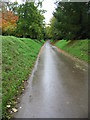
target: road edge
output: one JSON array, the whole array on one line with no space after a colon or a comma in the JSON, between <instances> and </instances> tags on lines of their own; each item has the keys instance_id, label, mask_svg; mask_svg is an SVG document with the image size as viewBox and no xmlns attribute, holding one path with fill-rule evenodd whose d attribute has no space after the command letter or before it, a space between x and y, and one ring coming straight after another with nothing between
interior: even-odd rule
<instances>
[{"instance_id":1,"label":"road edge","mask_svg":"<svg viewBox=\"0 0 90 120\"><path fill-rule=\"evenodd\" d=\"M75 57L63 50L62 50L54 45L51 44L58 52L71 59L76 65L76 67L78 67L84 70L87 70L88 72L88 63L84 61L80 60L80 59Z\"/></svg>"}]
</instances>

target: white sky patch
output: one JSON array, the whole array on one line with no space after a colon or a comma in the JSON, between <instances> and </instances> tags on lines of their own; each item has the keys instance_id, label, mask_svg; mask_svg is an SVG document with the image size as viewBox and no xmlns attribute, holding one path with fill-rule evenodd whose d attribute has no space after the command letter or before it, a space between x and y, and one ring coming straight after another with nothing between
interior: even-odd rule
<instances>
[{"instance_id":1,"label":"white sky patch","mask_svg":"<svg viewBox=\"0 0 90 120\"><path fill-rule=\"evenodd\" d=\"M11 0L9 1L14 2L17 1L20 5L22 2L22 0Z\"/></svg>"},{"instance_id":2,"label":"white sky patch","mask_svg":"<svg viewBox=\"0 0 90 120\"><path fill-rule=\"evenodd\" d=\"M46 10L48 12L44 13L45 19L46 24L49 24L49 22L53 15L53 10L54 12L55 8L54 0L44 0L44 2L42 4L42 9Z\"/></svg>"},{"instance_id":3,"label":"white sky patch","mask_svg":"<svg viewBox=\"0 0 90 120\"><path fill-rule=\"evenodd\" d=\"M53 11L55 10L55 3L54 5L55 0L44 0L42 4L42 9L46 10L47 12L44 13L45 21L46 24L49 24L50 20L51 19L53 15ZM12 2L18 1L19 4L23 3L22 2L22 0L9 0Z\"/></svg>"}]
</instances>

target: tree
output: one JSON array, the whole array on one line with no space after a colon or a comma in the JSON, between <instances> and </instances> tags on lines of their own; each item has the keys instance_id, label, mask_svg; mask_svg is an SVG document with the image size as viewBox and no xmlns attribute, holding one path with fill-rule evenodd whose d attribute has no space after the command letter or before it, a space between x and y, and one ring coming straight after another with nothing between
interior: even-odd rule
<instances>
[{"instance_id":1,"label":"tree","mask_svg":"<svg viewBox=\"0 0 90 120\"><path fill-rule=\"evenodd\" d=\"M18 6L19 6L18 2L13 2L15 3L9 2L8 7L9 11L12 11L12 13L17 15Z\"/></svg>"},{"instance_id":2,"label":"tree","mask_svg":"<svg viewBox=\"0 0 90 120\"><path fill-rule=\"evenodd\" d=\"M40 39L44 36L42 36L43 22L44 17L43 16L39 10L38 11L37 6L35 6L33 2L25 2L25 4L20 5L18 11L18 18L19 18L17 22L17 35L25 37L28 37L36 39Z\"/></svg>"},{"instance_id":3,"label":"tree","mask_svg":"<svg viewBox=\"0 0 90 120\"><path fill-rule=\"evenodd\" d=\"M72 39L82 39L90 37L88 35L88 11L89 9L88 4L90 3L84 2L74 2L76 3L72 2L59 2L57 6L56 11L55 10L54 15L55 19L53 25L51 22L51 24L54 28L57 33L56 32L56 36L57 38Z\"/></svg>"},{"instance_id":4,"label":"tree","mask_svg":"<svg viewBox=\"0 0 90 120\"><path fill-rule=\"evenodd\" d=\"M3 13L0 13L0 16L2 16L0 20L0 29L2 30L2 34L5 35L15 35L16 27L16 22L18 19L17 15L14 13L12 12L14 11L8 10L8 7L6 6L9 6L9 2L5 3L6 2L2 2L2 11L1 12Z\"/></svg>"},{"instance_id":5,"label":"tree","mask_svg":"<svg viewBox=\"0 0 90 120\"><path fill-rule=\"evenodd\" d=\"M45 39L51 39L52 38L51 31L51 26L49 25L47 26L45 26L45 37L44 35Z\"/></svg>"},{"instance_id":6,"label":"tree","mask_svg":"<svg viewBox=\"0 0 90 120\"><path fill-rule=\"evenodd\" d=\"M57 21L57 19L53 16L50 21L51 25L50 23L51 29L51 33L52 39L57 40L57 39L61 39L62 35L60 32L62 32L58 30L56 26L58 26Z\"/></svg>"},{"instance_id":7,"label":"tree","mask_svg":"<svg viewBox=\"0 0 90 120\"><path fill-rule=\"evenodd\" d=\"M3 12L2 13L2 18L0 24L2 30L2 34L5 35L15 35L16 27L16 22L18 19L18 17L10 11L5 11Z\"/></svg>"}]
</instances>

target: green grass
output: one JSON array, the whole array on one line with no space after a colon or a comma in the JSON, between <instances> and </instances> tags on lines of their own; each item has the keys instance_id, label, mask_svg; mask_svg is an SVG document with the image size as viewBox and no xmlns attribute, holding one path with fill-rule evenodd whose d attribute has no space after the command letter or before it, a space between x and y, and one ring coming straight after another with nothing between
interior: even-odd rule
<instances>
[{"instance_id":1,"label":"green grass","mask_svg":"<svg viewBox=\"0 0 90 120\"><path fill-rule=\"evenodd\" d=\"M61 40L59 41L54 45L61 49L74 56L84 61L88 62L88 41L90 40L77 40L71 41Z\"/></svg>"},{"instance_id":2,"label":"green grass","mask_svg":"<svg viewBox=\"0 0 90 120\"><path fill-rule=\"evenodd\" d=\"M2 36L2 68L2 94L3 92L2 101L3 117L9 116L8 115L9 109L6 107L7 105L8 104L12 106L13 108L15 98L19 93L18 94L18 90L21 90L23 87L23 81L27 80L30 74L35 62L37 56L41 47L44 42L43 40L40 42L36 40L32 40L27 38L18 38L11 36Z\"/></svg>"}]
</instances>

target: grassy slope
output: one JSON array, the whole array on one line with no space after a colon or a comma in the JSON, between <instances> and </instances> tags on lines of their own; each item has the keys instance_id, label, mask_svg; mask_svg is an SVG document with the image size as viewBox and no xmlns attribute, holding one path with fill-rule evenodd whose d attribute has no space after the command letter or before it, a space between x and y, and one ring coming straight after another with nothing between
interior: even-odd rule
<instances>
[{"instance_id":1,"label":"grassy slope","mask_svg":"<svg viewBox=\"0 0 90 120\"><path fill-rule=\"evenodd\" d=\"M59 41L54 45L61 49L76 57L87 62L88 62L88 40L76 40L73 42L68 41L64 40L60 40L62 41Z\"/></svg>"},{"instance_id":2,"label":"grassy slope","mask_svg":"<svg viewBox=\"0 0 90 120\"><path fill-rule=\"evenodd\" d=\"M3 65L2 67L3 73L2 71L3 75L2 73L3 78L2 82L3 90L2 88L3 94L2 100L3 102L3 112L5 117L5 111L8 110L6 106L7 104L11 104L11 106L13 106L12 103L13 103L13 99L18 92L18 88L19 90L23 88L22 83L26 80L27 80L30 73L34 64L38 53L40 49L42 44L44 43L42 42L34 41L30 39L21 38L17 38L12 36L3 36L2 39L2 61Z\"/></svg>"}]
</instances>

